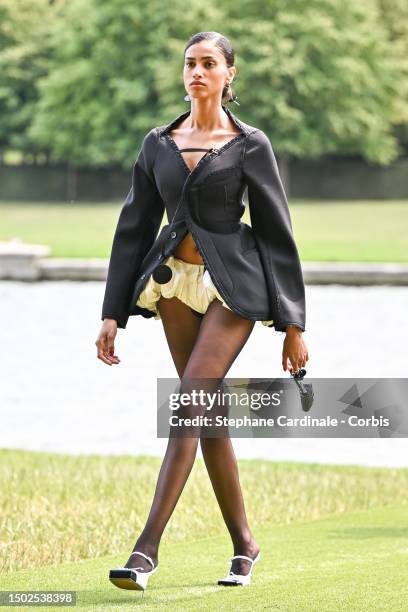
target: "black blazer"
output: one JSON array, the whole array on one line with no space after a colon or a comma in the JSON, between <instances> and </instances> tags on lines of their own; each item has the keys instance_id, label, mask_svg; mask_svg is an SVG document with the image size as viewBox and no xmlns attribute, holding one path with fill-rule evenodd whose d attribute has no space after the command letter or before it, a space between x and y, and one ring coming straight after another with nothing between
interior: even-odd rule
<instances>
[{"instance_id":1,"label":"black blazer","mask_svg":"<svg viewBox=\"0 0 408 612\"><path fill-rule=\"evenodd\" d=\"M189 109L168 124L153 128L146 134L133 169L132 186L121 210L112 245L101 318L114 318L120 328L125 328L130 315L154 316L153 312L136 305L136 301L155 268L172 253L187 233L191 232L215 286L231 309L246 318L254 320L272 320L276 331L284 331L288 324L293 324L305 331L305 289L299 257L292 231L292 225L286 197L271 144L264 132L239 120L226 106L221 106L241 132L223 146L202 157L191 173L175 142L168 132L190 114ZM246 187L252 228L240 220L245 208L242 199ZM165 224L157 237L165 210L170 221L180 201L174 224Z\"/></svg>"}]
</instances>

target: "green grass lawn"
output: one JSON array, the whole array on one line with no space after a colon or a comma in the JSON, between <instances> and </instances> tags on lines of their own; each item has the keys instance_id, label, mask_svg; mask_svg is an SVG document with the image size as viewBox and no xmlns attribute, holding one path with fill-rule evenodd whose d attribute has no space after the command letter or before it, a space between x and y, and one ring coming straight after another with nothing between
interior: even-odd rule
<instances>
[{"instance_id":1,"label":"green grass lawn","mask_svg":"<svg viewBox=\"0 0 408 612\"><path fill-rule=\"evenodd\" d=\"M320 201L316 202L291 200L290 207L295 237L302 261L408 262L408 245L406 229L408 225L408 201ZM26 242L45 244L51 246L51 257L109 257L112 239L122 202L114 204L60 203L49 204L2 202L0 206L0 240L8 240L17 236ZM242 220L250 224L249 214L247 209ZM165 215L163 223L168 223Z\"/></svg>"},{"instance_id":2,"label":"green grass lawn","mask_svg":"<svg viewBox=\"0 0 408 612\"><path fill-rule=\"evenodd\" d=\"M126 610L142 604L146 610L263 610L319 612L377 610L406 611L408 596L408 469L374 468L240 459L240 474L250 523L262 550L260 562L255 566L253 584L248 588L222 588L215 582L226 573L232 548L202 460L198 459L163 538L159 556L159 571L151 579L143 601L138 592L119 590L108 582L108 569L125 563L147 515L161 461L158 457L96 456L74 456L3 449L0 453L0 533L1 590L73 590L77 592L77 606L84 610Z\"/></svg>"},{"instance_id":3,"label":"green grass lawn","mask_svg":"<svg viewBox=\"0 0 408 612\"><path fill-rule=\"evenodd\" d=\"M227 573L230 548L227 538L219 536L183 543L164 543L160 551L159 570L150 580L143 601L140 592L120 590L108 582L108 570L125 564L129 553L129 547L119 554L73 563L64 563L39 569L21 570L0 579L1 590L68 590L76 592L77 609L94 611L131 610L140 607L145 610L206 611L222 610L243 611L271 610L293 612L354 612L364 610L406 612L408 599L408 584L407 507L394 505L357 512L346 512L339 516L283 526L257 528L257 536L262 550L261 559L255 567L251 587L226 588L217 585L216 581ZM35 609L46 610L51 608L41 607Z\"/></svg>"}]
</instances>

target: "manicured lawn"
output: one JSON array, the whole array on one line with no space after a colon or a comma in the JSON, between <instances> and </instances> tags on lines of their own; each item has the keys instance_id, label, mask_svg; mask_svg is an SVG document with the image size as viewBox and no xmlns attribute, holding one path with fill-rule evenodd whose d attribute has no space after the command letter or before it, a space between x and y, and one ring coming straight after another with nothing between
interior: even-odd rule
<instances>
[{"instance_id":1,"label":"manicured lawn","mask_svg":"<svg viewBox=\"0 0 408 612\"><path fill-rule=\"evenodd\" d=\"M198 459L163 538L159 559L160 570L152 577L143 602L138 592L118 590L107 579L109 569L124 564L147 517L161 460L157 457L127 456L78 456L15 450L0 450L0 565L0 590L73 590L77 592L77 606L84 610L126 610L140 604L147 610L266 610L318 612L370 610L404 611L408 600L408 468L374 468L257 460L240 460L240 474L250 523L261 547L261 560L255 567L253 585L248 588L225 589L216 584L217 579L226 573L232 548L202 459Z\"/></svg>"},{"instance_id":2,"label":"manicured lawn","mask_svg":"<svg viewBox=\"0 0 408 612\"><path fill-rule=\"evenodd\" d=\"M360 201L356 202L328 201L301 201L291 200L290 207L294 231L302 261L408 262L408 244L406 228L408 224L408 201ZM0 207L0 240L9 240L18 235L23 241L50 245L52 257L109 257L112 239L122 202L111 204L62 203L48 204L1 202ZM251 224L247 209L242 221ZM165 215L163 223L168 223Z\"/></svg>"},{"instance_id":3,"label":"manicured lawn","mask_svg":"<svg viewBox=\"0 0 408 612\"><path fill-rule=\"evenodd\" d=\"M164 543L161 548L158 571L150 580L143 600L140 592L120 590L108 581L108 569L123 565L128 558L129 546L118 554L73 563L63 563L36 569L22 570L1 578L1 590L68 590L76 592L77 609L98 611L133 610L140 607L145 610L204 611L224 610L245 611L271 610L290 612L309 612L313 610L321 612L354 612L367 609L373 611L406 612L408 596L407 534L408 529L407 506L392 505L359 512L345 512L340 515L287 525L257 528L256 532L262 551L260 560L254 570L251 587L224 588L215 582L227 573L229 558L231 554L230 545L226 537L219 536L183 543ZM35 609L46 610L51 608L42 607Z\"/></svg>"}]
</instances>

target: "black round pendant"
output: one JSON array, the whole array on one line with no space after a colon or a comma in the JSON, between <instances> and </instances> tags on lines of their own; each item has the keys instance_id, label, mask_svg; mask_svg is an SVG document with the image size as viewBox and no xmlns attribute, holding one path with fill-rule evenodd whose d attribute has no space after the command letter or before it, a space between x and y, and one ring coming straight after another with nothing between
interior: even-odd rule
<instances>
[{"instance_id":1,"label":"black round pendant","mask_svg":"<svg viewBox=\"0 0 408 612\"><path fill-rule=\"evenodd\" d=\"M170 280L172 276L172 270L168 265L164 264L160 264L160 265L156 267L152 275L154 280L158 283L160 284L164 284L170 281Z\"/></svg>"}]
</instances>

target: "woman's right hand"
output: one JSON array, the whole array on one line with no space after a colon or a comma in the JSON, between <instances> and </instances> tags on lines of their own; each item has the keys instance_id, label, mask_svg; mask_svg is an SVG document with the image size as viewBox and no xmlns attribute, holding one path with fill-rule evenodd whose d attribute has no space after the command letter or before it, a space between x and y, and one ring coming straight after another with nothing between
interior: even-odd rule
<instances>
[{"instance_id":1,"label":"woman's right hand","mask_svg":"<svg viewBox=\"0 0 408 612\"><path fill-rule=\"evenodd\" d=\"M105 318L102 325L97 339L95 343L97 347L97 358L99 359L108 365L111 365L120 363L120 359L114 353L114 342L117 332L117 321L113 319Z\"/></svg>"}]
</instances>

